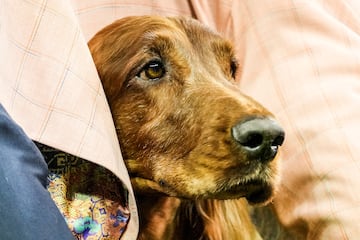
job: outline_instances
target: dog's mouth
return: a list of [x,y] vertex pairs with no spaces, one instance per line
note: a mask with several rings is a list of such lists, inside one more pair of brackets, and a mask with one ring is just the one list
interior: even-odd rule
[[273,195],[274,189],[273,185],[269,183],[264,182],[260,180],[252,180],[250,181],[249,181],[245,184],[240,184],[232,186],[228,188],[227,188],[218,195],[221,195],[223,199],[224,198],[235,198],[241,196],[241,197],[245,197],[250,204],[259,204],[264,203],[270,200]]
[[192,194],[183,194],[177,189],[163,180],[157,181],[141,178],[136,178],[137,182],[133,181],[137,186],[137,190],[144,194],[163,194],[176,197],[185,198],[198,198],[215,199],[219,199],[223,200],[230,199],[246,198],[250,204],[261,204],[266,203],[273,197],[274,188],[272,184],[268,182],[263,181],[259,179],[250,180],[245,183],[234,184],[234,185],[223,187],[217,191],[211,191],[211,193],[201,194],[192,196]]
[[[151,173],[145,174],[135,174],[138,173],[143,173],[136,168],[140,168],[143,169],[143,164],[128,160],[127,164],[137,171],[130,172],[131,181],[134,189],[137,194],[145,195],[164,194],[169,196],[190,199],[196,199],[200,198],[207,199],[217,199],[222,200],[231,199],[246,198],[250,204],[262,204],[270,201],[275,191],[277,179],[272,173],[269,168],[256,168],[249,171],[252,173],[242,174],[239,175],[239,169],[231,169],[234,171],[227,171],[226,178],[222,173],[220,178],[213,178],[206,174],[207,178],[197,178],[194,176],[187,175],[186,177],[181,176],[177,178],[173,178],[171,174],[163,174],[156,177],[147,178],[146,176],[152,175]],[[191,179],[196,179],[193,181],[188,181],[189,177]]]
[[156,192],[175,197],[186,198],[195,198],[218,199],[222,200],[231,199],[246,198],[247,202],[251,204],[263,204],[268,202],[272,199],[274,188],[272,184],[265,182],[261,180],[250,180],[245,183],[235,184],[229,187],[224,187],[217,191],[209,193],[199,195],[195,194],[194,196],[186,194],[182,194],[178,189],[173,188],[164,181],[156,182],[152,180],[146,179],[142,179],[142,181],[146,181],[146,186],[147,188],[153,185],[151,191],[142,188],[140,192],[146,193],[145,192],[154,194]]

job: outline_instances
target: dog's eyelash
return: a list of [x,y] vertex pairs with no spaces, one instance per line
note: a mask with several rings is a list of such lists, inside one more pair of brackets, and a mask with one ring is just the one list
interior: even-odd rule
[[238,67],[238,62],[235,60],[231,60],[230,65],[230,71],[232,78],[233,78],[235,79]]

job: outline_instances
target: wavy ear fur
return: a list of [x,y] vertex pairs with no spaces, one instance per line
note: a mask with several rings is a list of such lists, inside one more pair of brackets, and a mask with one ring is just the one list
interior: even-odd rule
[[196,205],[200,214],[203,219],[204,223],[204,232],[209,240],[216,240],[239,239],[246,240],[250,240],[261,239],[261,238],[251,221],[246,200],[244,199],[239,199],[235,200],[209,200],[197,201]]
[[252,240],[261,239],[257,231],[252,223],[248,212],[248,208],[247,203],[245,199],[229,200],[212,200],[196,200],[196,206],[197,210],[201,217],[204,223],[204,236],[206,236],[206,239],[213,240],[226,240],[230,239],[243,240]]
[[[182,201],[178,211],[177,223],[178,225],[176,228],[180,231],[175,235],[183,234],[178,238],[181,239],[222,240],[262,240],[251,220],[248,210],[248,206],[245,199],[227,200],[203,199],[205,200],[187,201]],[[183,235],[187,233],[189,235]]]

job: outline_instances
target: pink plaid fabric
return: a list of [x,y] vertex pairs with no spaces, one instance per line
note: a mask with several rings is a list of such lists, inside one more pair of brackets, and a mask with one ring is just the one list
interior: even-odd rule
[[244,91],[261,102],[275,114],[286,130],[287,136],[285,144],[282,148],[282,184],[273,205],[281,223],[301,239],[360,239],[360,148],[358,139],[360,131],[360,4],[355,0],[304,1],[296,0],[216,0],[212,1],[200,0],[181,1],[173,0],[143,0],[139,1],[123,0],[94,0],[90,1],[72,0],[63,1],[51,0],[16,0],[10,1],[0,0],[0,100],[12,116],[33,139],[107,167],[119,177],[130,190],[131,220],[123,239],[135,239],[138,223],[135,203],[129,180],[121,155],[107,103],[86,43],[94,33],[114,20],[129,15],[157,14],[164,15],[183,15],[195,17],[234,41],[242,70],[239,79]]

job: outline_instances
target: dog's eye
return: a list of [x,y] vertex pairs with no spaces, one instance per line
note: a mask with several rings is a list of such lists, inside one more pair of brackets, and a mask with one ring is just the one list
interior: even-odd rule
[[165,69],[162,62],[157,60],[156,61],[152,61],[145,65],[145,66],[142,70],[139,75],[142,79],[155,80],[157,80],[161,78],[165,75]]

